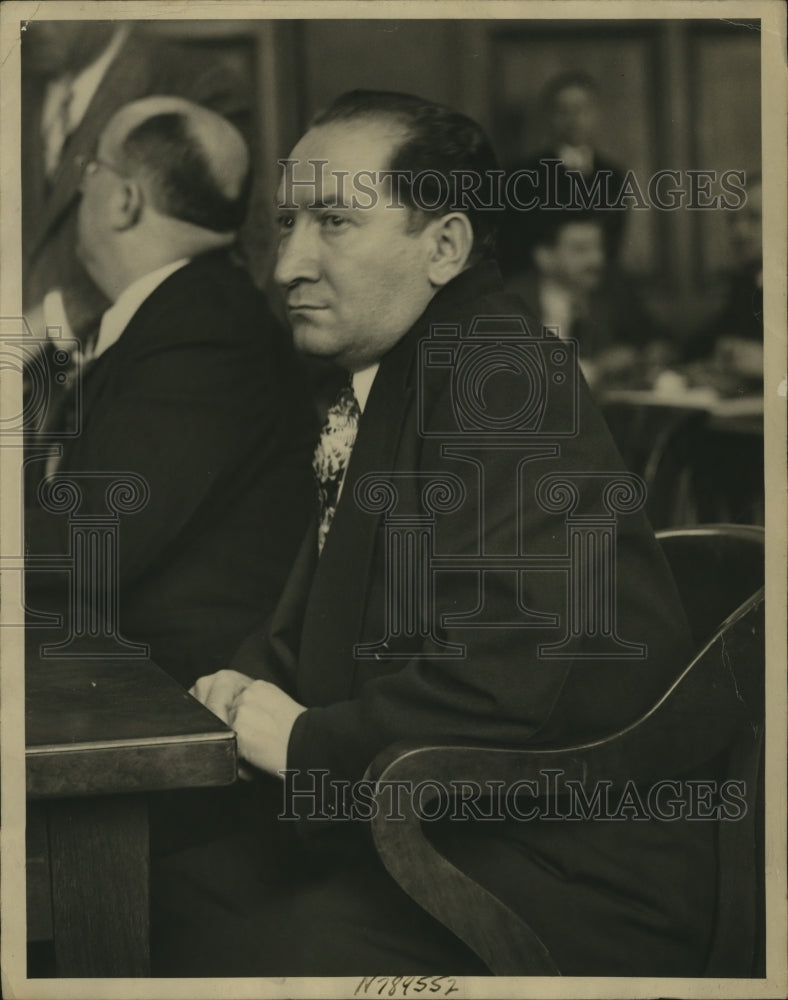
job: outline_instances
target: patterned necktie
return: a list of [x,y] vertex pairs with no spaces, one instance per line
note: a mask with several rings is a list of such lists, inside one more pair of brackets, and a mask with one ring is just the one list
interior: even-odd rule
[[70,80],[65,80],[52,85],[58,88],[54,101],[54,105],[42,128],[44,144],[44,162],[46,178],[51,178],[59,165],[63,148],[71,130],[70,110],[73,97],[72,85]]
[[351,384],[342,388],[335,404],[329,409],[313,459],[313,469],[317,480],[319,500],[318,552],[322,553],[326,538],[332,523],[345,473],[355,441],[361,412]]

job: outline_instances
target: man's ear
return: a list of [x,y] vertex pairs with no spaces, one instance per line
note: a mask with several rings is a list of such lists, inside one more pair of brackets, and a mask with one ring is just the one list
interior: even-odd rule
[[466,267],[473,247],[474,235],[470,220],[465,213],[452,212],[433,220],[427,227],[428,247],[427,276],[432,285],[443,287]]
[[115,230],[122,231],[133,227],[139,222],[144,202],[143,190],[135,179],[125,179],[118,187],[110,202],[108,213],[110,223]]

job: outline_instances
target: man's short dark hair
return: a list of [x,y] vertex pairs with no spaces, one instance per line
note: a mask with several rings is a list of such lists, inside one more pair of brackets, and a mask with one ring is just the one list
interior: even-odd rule
[[251,172],[249,168],[236,197],[228,197],[221,189],[214,176],[209,163],[200,145],[191,132],[187,116],[179,112],[167,112],[152,115],[130,130],[120,148],[124,167],[144,173],[148,179],[155,208],[163,214],[221,234],[239,229],[246,216],[251,184]]
[[540,102],[543,108],[551,108],[559,94],[570,88],[580,88],[595,96],[598,94],[598,86],[596,80],[589,74],[582,70],[565,71],[553,77],[545,84],[540,96]]
[[[462,189],[459,175],[472,172],[480,178],[479,201],[488,204],[495,201],[495,175],[488,172],[498,170],[498,163],[490,141],[478,123],[456,111],[413,95],[395,92],[355,90],[342,95],[312,120],[310,127],[367,119],[373,121],[387,120],[402,127],[405,134],[386,168],[412,178],[420,176],[420,199],[416,199],[407,180],[398,180],[397,191],[403,201],[411,210],[415,226],[422,228],[431,216],[441,216],[458,209],[467,215],[473,230],[474,240],[470,261],[495,257],[497,216],[494,210],[477,207]],[[423,206],[437,204],[434,210]]]
[[536,213],[532,221],[532,240],[534,247],[540,246],[553,248],[557,245],[565,229],[570,225],[589,224],[596,226],[604,237],[604,224],[599,214],[589,210],[579,210],[565,209],[563,210],[544,210]]

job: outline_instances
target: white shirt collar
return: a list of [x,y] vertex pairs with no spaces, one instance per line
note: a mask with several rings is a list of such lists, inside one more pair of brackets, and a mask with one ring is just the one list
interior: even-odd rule
[[558,148],[558,155],[564,166],[569,169],[579,170],[583,173],[587,173],[593,171],[594,161],[594,151],[592,147],[588,145],[573,146],[565,144]]
[[354,394],[357,400],[361,413],[363,413],[375,378],[380,365],[379,362],[352,374],[352,383]]
[[545,277],[539,281],[539,292],[541,319],[542,325],[556,329],[557,335],[562,338],[569,337],[574,314],[573,298],[568,289],[556,282]]
[[81,121],[107,70],[129,35],[131,28],[128,24],[117,26],[109,43],[97,59],[74,76],[62,76],[52,81],[47,89],[42,116],[44,127],[60,105],[62,92],[69,87],[71,92],[71,99],[68,110],[69,134],[74,131]]
[[128,286],[119,296],[113,305],[103,314],[97,339],[93,349],[86,352],[85,360],[94,360],[116,343],[141,305],[153,292],[160,285],[173,273],[189,263],[190,258],[182,258],[165,265],[141,277]]

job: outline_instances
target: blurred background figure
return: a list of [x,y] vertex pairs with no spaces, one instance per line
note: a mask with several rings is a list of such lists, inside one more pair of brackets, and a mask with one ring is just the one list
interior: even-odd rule
[[688,345],[687,359],[711,361],[723,376],[747,383],[763,383],[763,266],[762,243],[762,180],[759,173],[747,178],[745,205],[728,213],[729,239],[733,264],[727,276],[727,286],[723,304],[708,323],[698,330]]
[[578,340],[581,367],[590,386],[601,388],[617,381],[637,380],[638,368],[669,356],[668,347],[658,338],[659,332],[642,303],[631,280],[625,280],[609,264],[604,228],[598,213],[563,212],[541,213],[541,225],[533,232],[532,266],[508,278],[508,287],[522,296],[541,325],[557,328],[559,336]]
[[708,426],[700,447],[694,451],[692,475],[695,498],[695,516],[702,521],[765,523],[763,431],[764,326],[763,317],[762,177],[757,171],[747,178],[745,204],[727,214],[728,235],[732,265],[726,276],[722,304],[689,342],[684,364],[678,368],[683,383],[692,392],[708,392],[741,408],[741,416],[722,424]]
[[[616,262],[621,243],[627,209],[606,207],[615,205],[625,179],[624,169],[598,152],[596,138],[600,112],[597,84],[586,72],[565,72],[548,81],[540,95],[539,107],[548,139],[547,147],[533,157],[516,165],[513,169],[533,171],[537,178],[534,191],[538,199],[537,212],[560,209],[563,205],[582,210],[571,181],[571,174],[580,174],[585,190],[598,192],[590,207],[601,226],[608,260]],[[533,212],[514,211],[509,212],[504,240],[504,270],[515,270],[527,262],[533,243]],[[530,184],[523,181],[521,188],[530,192]]]
[[227,115],[245,133],[248,128],[248,98],[224,67],[170,41],[148,35],[142,27],[121,21],[78,21],[30,20],[22,32],[23,291],[25,314],[36,336],[43,336],[45,326],[58,326],[87,342],[97,333],[97,321],[109,304],[74,254],[80,174],[75,158],[92,154],[101,131],[117,109],[128,102],[154,93],[184,96]]

